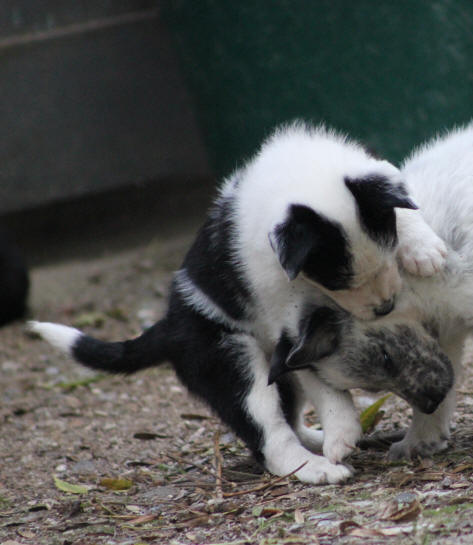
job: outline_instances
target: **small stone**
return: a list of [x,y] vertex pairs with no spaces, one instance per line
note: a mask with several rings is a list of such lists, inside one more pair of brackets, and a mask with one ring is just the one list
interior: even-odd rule
[[3,371],[10,371],[14,372],[19,370],[20,368],[20,364],[14,361],[8,360],[2,363],[1,367]]

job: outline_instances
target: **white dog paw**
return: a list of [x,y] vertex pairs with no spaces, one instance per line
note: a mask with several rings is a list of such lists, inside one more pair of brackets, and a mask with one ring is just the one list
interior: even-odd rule
[[338,463],[351,454],[356,448],[356,446],[362,435],[361,427],[359,421],[351,422],[351,425],[345,425],[328,430],[325,432],[323,448],[323,455],[332,463]]
[[433,231],[427,231],[422,238],[407,241],[406,243],[400,243],[398,250],[398,255],[404,268],[411,274],[426,277],[431,276],[440,271],[444,266],[447,253],[447,248],[443,240],[433,233]]
[[305,466],[295,473],[295,475],[300,481],[313,484],[334,484],[343,482],[350,478],[353,474],[352,470],[341,464],[332,464],[324,457],[312,455],[308,460]]
[[300,481],[313,484],[332,484],[342,482],[346,480],[352,476],[353,471],[347,467],[341,464],[333,464],[325,457],[313,454],[299,444],[292,443],[289,448],[280,448],[272,451],[270,455],[265,457],[265,464],[268,470],[272,473],[279,476],[284,476],[294,472],[294,474]]

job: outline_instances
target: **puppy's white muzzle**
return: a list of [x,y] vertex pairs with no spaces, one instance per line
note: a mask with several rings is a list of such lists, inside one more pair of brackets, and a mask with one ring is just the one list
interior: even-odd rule
[[340,290],[332,291],[322,288],[324,292],[332,298],[335,302],[358,318],[364,320],[369,320],[389,314],[395,308],[395,296],[400,291],[402,283],[396,262],[392,262],[380,271],[370,277],[361,286],[346,290]]

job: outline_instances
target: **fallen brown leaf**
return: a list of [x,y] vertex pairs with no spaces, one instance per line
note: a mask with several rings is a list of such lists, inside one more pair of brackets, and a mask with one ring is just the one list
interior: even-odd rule
[[406,492],[400,494],[385,506],[380,516],[380,520],[389,520],[398,522],[403,521],[407,521],[415,519],[421,513],[422,509],[418,495],[412,492]]

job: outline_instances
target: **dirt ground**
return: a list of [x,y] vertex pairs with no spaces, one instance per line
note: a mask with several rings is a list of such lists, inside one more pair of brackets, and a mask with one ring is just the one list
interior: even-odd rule
[[[264,473],[250,460],[244,446],[198,401],[190,397],[167,365],[129,377],[98,376],[61,356],[42,341],[28,336],[21,322],[0,330],[1,418],[0,453],[0,544],[64,545],[169,543],[174,544],[348,544],[357,543],[446,544],[473,543],[473,464],[471,411],[473,386],[470,366],[462,385],[450,449],[434,459],[392,464],[385,461],[386,445],[372,441],[368,449],[357,451],[349,461],[357,471],[355,477],[345,485],[313,486],[302,484],[290,477],[279,479]],[[168,281],[193,236],[190,230],[175,236],[159,236],[133,249],[113,250],[97,257],[37,266],[32,271],[31,316],[37,319],[73,324],[103,338],[116,340],[135,335],[164,311]],[[401,430],[408,421],[409,409],[401,402],[390,398],[384,408],[385,414],[375,429],[385,431]],[[372,397],[357,391],[357,403],[361,409],[374,401]],[[308,411],[308,421],[316,424],[316,415]]]

